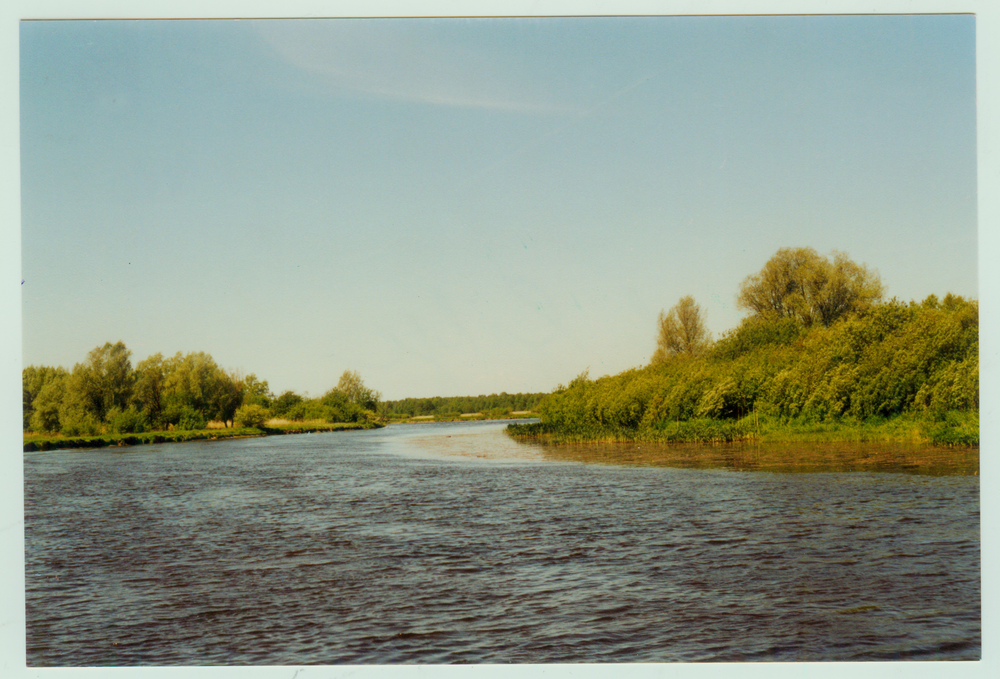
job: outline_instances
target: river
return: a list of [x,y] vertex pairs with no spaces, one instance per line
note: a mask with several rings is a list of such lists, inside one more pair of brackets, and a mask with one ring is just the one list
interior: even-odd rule
[[28,666],[245,665],[891,660],[977,660],[981,655],[979,478],[966,466],[955,469],[914,466],[841,471],[747,469],[745,464],[675,465],[623,458],[598,447],[555,448],[514,442],[504,435],[502,422],[392,425],[378,430],[26,454],[25,459],[25,541]]

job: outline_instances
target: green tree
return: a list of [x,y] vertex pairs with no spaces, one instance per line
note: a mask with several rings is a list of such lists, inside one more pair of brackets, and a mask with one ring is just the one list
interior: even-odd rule
[[208,412],[211,417],[225,423],[227,427],[234,421],[236,411],[244,401],[243,380],[236,374],[219,370],[214,374],[212,383],[210,387],[209,406]]
[[54,380],[63,380],[69,374],[64,368],[45,366],[28,366],[22,370],[22,407],[23,429],[29,429],[32,416],[34,412],[34,404],[35,400],[45,386]]
[[162,420],[166,395],[167,366],[161,353],[157,353],[141,361],[135,368],[136,379],[133,391],[133,405],[141,412],[152,427],[158,427],[163,424]]
[[365,386],[359,374],[355,371],[345,371],[340,378],[335,389],[345,395],[350,402],[364,409],[373,411],[377,409],[381,394]]
[[134,375],[130,359],[131,353],[121,341],[114,344],[108,342],[88,353],[86,361],[75,365],[71,374],[68,388],[72,393],[72,400],[77,403],[82,411],[92,416],[98,421],[103,421],[107,412],[113,408],[123,409],[127,407],[131,399],[134,383]]
[[877,273],[865,266],[854,263],[844,253],[834,252],[832,261],[819,255],[813,248],[781,248],[765,265],[761,271],[748,277],[741,283],[736,306],[766,318],[795,318],[807,327],[816,324],[827,326],[850,313],[865,311],[882,299],[884,288]]
[[711,334],[705,326],[705,313],[691,296],[685,296],[667,313],[661,312],[658,318],[659,333],[657,340],[657,347],[652,358],[652,364],[660,364],[675,356],[681,355],[694,356],[702,354],[711,344]]
[[363,419],[363,408],[350,400],[347,393],[339,388],[333,388],[320,399],[325,411],[325,419],[332,422],[355,422]]
[[244,377],[242,381],[243,401],[244,405],[252,404],[259,405],[265,408],[270,408],[275,397],[271,394],[267,380],[258,380],[255,374],[251,373]]
[[302,403],[304,399],[301,395],[297,394],[290,390],[286,390],[279,395],[271,404],[272,414],[276,417],[282,417],[288,415],[295,406]]
[[68,381],[68,373],[60,367],[51,378],[47,380],[32,400],[32,409],[29,421],[29,427],[32,431],[49,433],[61,431],[60,415],[66,393],[66,385]]
[[184,413],[189,422],[195,422],[189,411],[197,413],[199,418],[220,420],[228,424],[232,419],[242,400],[241,379],[236,375],[227,373],[219,367],[211,356],[203,352],[195,352],[185,355],[179,353],[164,363],[165,379],[164,420],[176,425]]
[[290,407],[285,416],[290,419],[299,421],[308,420],[315,420],[336,421],[335,417],[330,408],[323,403],[321,399],[304,399]]
[[813,298],[819,323],[827,327],[850,313],[867,311],[883,299],[884,287],[877,273],[863,265],[855,264],[845,253],[834,251],[832,261],[825,260],[813,282]]

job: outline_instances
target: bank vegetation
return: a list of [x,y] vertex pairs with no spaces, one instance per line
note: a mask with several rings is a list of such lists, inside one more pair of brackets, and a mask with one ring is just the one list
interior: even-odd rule
[[288,391],[273,395],[266,380],[223,369],[205,352],[179,353],[167,359],[158,353],[132,366],[131,351],[121,341],[97,347],[70,370],[62,367],[28,366],[22,370],[22,408],[25,451],[56,448],[94,447],[303,432],[378,427],[379,393],[365,386],[358,372],[344,371],[336,385],[320,397],[310,398]]
[[979,445],[979,339],[978,302],[950,294],[908,302],[885,298],[878,274],[837,252],[829,259],[808,248],[780,249],[760,272],[744,279],[736,303],[750,313],[740,325],[713,342],[704,327],[705,315],[691,297],[684,297],[669,313],[660,313],[656,351],[650,365],[594,380],[585,372],[538,403],[539,424],[511,425],[508,431],[516,437],[541,437],[554,442],[614,441],[717,442],[749,440],[774,441],[905,441],[963,445]]

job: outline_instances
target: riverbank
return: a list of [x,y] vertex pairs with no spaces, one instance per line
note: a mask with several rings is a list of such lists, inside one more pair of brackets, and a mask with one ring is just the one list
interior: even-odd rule
[[585,370],[566,386],[561,385],[537,405],[541,424],[510,428],[512,435],[565,443],[602,441],[719,442],[899,441],[945,445],[975,445],[979,444],[978,303],[949,295],[941,303],[932,295],[920,303],[905,304],[895,299],[826,325],[777,316],[750,316],[706,349],[666,356],[643,367],[591,380]]
[[74,436],[30,434],[24,436],[24,452],[30,452],[67,449],[134,446],[164,443],[176,443],[188,441],[255,437],[369,429],[382,427],[382,424],[368,423],[284,422],[277,426],[269,427],[236,427],[225,429],[179,430],[146,432],[130,434],[106,434],[91,436]]
[[573,427],[545,422],[509,425],[506,432],[515,439],[555,444],[596,443],[728,443],[746,442],[767,443],[903,443],[945,446],[979,446],[979,412],[951,412],[939,418],[904,415],[888,418],[874,418],[864,421],[842,419],[816,422],[790,419],[765,418],[752,414],[738,420],[723,420],[704,418],[668,423],[660,427],[617,428],[586,425]]

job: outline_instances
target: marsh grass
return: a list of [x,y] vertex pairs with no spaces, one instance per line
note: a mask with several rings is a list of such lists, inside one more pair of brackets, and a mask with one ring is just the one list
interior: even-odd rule
[[508,425],[507,431],[512,437],[527,439],[539,438],[551,443],[628,442],[693,443],[716,443],[752,440],[755,436],[745,421],[730,421],[706,419],[685,420],[655,428],[624,428],[584,424],[573,427],[560,427],[544,422]]

